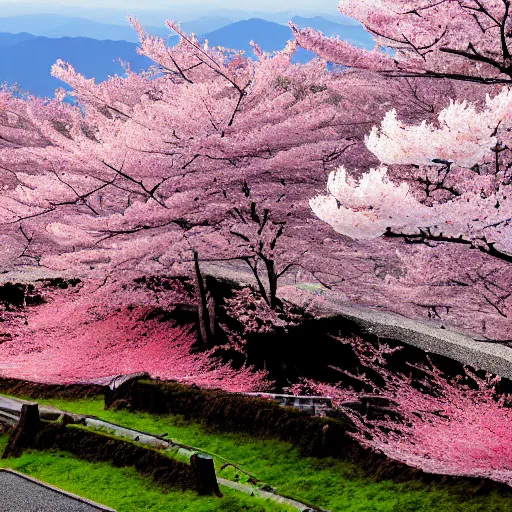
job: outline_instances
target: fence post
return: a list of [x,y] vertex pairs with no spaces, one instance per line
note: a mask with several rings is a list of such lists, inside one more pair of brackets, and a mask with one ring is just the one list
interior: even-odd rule
[[191,456],[190,461],[196,475],[197,488],[200,495],[208,495],[215,494],[220,497],[222,496],[218,484],[215,471],[214,462],[212,457],[204,454],[196,453]]
[[22,404],[20,419],[18,423],[11,434],[7,445],[2,456],[3,459],[11,457],[19,457],[23,451],[32,444],[40,427],[40,420],[38,404]]

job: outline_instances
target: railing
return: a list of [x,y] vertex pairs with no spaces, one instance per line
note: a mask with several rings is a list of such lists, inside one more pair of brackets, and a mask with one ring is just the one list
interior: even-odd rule
[[331,397],[315,396],[298,396],[292,395],[257,392],[252,393],[244,393],[245,395],[258,397],[276,401],[279,405],[284,406],[293,407],[313,415],[321,416],[325,416],[327,412],[333,409]]

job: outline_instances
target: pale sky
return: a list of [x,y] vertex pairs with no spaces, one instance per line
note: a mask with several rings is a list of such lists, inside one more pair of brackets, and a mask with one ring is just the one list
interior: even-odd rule
[[[91,19],[95,21],[122,25],[126,24],[125,14],[135,14],[144,24],[160,26],[162,19],[171,19],[183,22],[195,20],[204,16],[218,16],[236,21],[253,17],[277,16],[278,18],[268,20],[285,24],[291,16],[303,16],[330,15],[332,21],[341,23],[354,21],[342,16],[337,9],[338,0],[242,0],[154,0],[0,0],[0,17],[43,14],[53,14]],[[284,16],[279,14],[285,12]]]
[[218,8],[240,10],[283,11],[301,9],[330,12],[336,12],[337,0],[244,0],[243,4],[238,0],[213,0],[188,2],[187,0],[181,1],[157,0],[58,0],[49,2],[48,0],[32,0],[28,2],[21,2],[17,0],[0,0],[0,5],[7,4],[21,8],[23,5],[36,7],[53,6],[95,8],[136,9],[167,9],[175,7],[181,9],[195,8],[211,9]]

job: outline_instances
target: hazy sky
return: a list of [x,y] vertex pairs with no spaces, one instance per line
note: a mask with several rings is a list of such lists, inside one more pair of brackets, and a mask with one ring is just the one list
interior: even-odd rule
[[159,9],[168,9],[174,7],[184,9],[201,6],[206,9],[210,10],[218,7],[226,9],[262,10],[277,11],[296,10],[297,8],[328,12],[332,13],[336,11],[337,0],[246,0],[242,3],[236,0],[213,0],[188,2],[187,0],[181,1],[157,0],[62,0],[58,1],[38,0],[32,0],[29,2],[21,2],[18,0],[0,0],[0,5],[5,4],[16,5],[18,8],[24,5],[36,7],[51,6],[68,6],[92,8]]
[[183,22],[195,20],[204,16],[218,16],[236,21],[253,17],[262,17],[278,23],[285,23],[293,16],[297,15],[309,17],[318,15],[331,16],[331,21],[352,23],[354,21],[343,17],[337,9],[338,0],[243,0],[169,0],[0,0],[0,17],[40,14],[54,14],[85,18],[96,21],[124,25],[126,21],[125,17],[126,13],[135,15],[145,24],[159,26],[164,18]]

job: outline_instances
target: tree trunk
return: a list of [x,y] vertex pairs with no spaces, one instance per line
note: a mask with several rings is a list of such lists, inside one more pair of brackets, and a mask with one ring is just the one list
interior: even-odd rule
[[203,277],[200,270],[198,254],[197,251],[194,251],[194,263],[196,280],[196,284],[198,307],[198,315],[199,329],[204,349],[205,348],[209,348],[213,346],[215,326],[215,304],[213,296],[207,290]]
[[215,300],[210,290],[207,289],[206,297],[207,301],[207,309],[209,321],[209,326],[212,344],[215,337],[216,309]]
[[269,285],[269,290],[268,294],[269,302],[271,309],[276,309],[280,302],[277,297],[277,289],[278,279],[277,275],[275,271],[275,262],[272,260],[265,260],[267,270],[267,274]]

